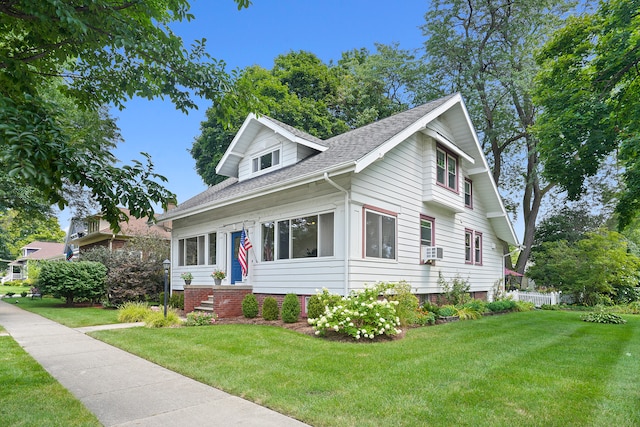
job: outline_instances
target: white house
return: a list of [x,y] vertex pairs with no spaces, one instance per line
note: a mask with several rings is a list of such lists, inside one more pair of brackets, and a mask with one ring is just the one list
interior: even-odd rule
[[[442,292],[438,284],[439,273],[448,280],[457,276],[468,280],[476,297],[486,298],[496,283],[503,279],[503,242],[514,245],[518,243],[461,96],[453,94],[326,140],[321,140],[269,117],[249,115],[217,166],[216,173],[230,177],[160,216],[160,220],[173,220],[171,251],[171,281],[173,290],[183,290],[180,274],[188,271],[194,275],[193,284],[212,288],[213,280],[210,275],[215,268],[229,273],[220,288],[242,285],[259,296],[295,293],[304,298],[322,288],[341,294],[381,281],[391,282],[408,281],[417,295],[434,295]],[[249,252],[247,277],[242,276],[237,258],[241,231],[245,227],[253,247]]]

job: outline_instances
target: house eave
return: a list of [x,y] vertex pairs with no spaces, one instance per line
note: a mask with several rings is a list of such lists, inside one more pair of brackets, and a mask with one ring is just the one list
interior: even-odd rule
[[240,196],[219,201],[214,201],[193,207],[172,215],[170,211],[162,215],[162,221],[176,220],[206,212],[213,209],[231,205],[255,198],[258,195],[266,195],[286,190],[313,182],[323,180],[326,173],[337,175],[354,172],[356,165],[352,161],[332,168],[314,172],[283,183],[257,188]]

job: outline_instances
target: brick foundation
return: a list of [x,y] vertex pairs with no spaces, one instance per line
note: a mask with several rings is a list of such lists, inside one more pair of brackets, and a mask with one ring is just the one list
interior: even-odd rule
[[206,301],[212,294],[214,298],[213,310],[221,318],[234,317],[242,315],[242,301],[245,295],[252,293],[252,286],[246,286],[224,285],[220,286],[200,285],[189,285],[184,287],[185,300],[184,311],[187,313],[194,311],[194,308],[200,305],[202,301]]

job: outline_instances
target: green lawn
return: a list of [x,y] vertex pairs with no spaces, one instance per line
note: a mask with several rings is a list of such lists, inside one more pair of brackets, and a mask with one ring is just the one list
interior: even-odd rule
[[64,300],[49,297],[45,297],[41,299],[21,298],[4,298],[3,301],[9,303],[14,303],[17,301],[20,308],[30,311],[72,328],[98,325],[119,323],[117,319],[117,310],[109,309],[104,309],[100,307],[67,307]]
[[0,285],[0,295],[5,295],[10,292],[12,292],[19,297],[22,292],[25,292],[30,293],[30,286],[10,286]]
[[0,336],[0,404],[0,426],[58,426],[62,427],[73,426],[97,426],[101,425],[95,416],[90,412],[69,392],[52,377],[9,336]]
[[328,341],[273,327],[248,325],[222,325],[196,328],[154,329],[139,328],[96,332],[94,336],[186,375],[318,426],[390,426],[443,425],[496,426],[640,426],[640,388],[637,383],[640,372],[640,316],[626,316],[626,325],[606,325],[579,321],[580,313],[538,311],[486,317],[482,319],[410,330],[404,339],[391,342],[353,344]]

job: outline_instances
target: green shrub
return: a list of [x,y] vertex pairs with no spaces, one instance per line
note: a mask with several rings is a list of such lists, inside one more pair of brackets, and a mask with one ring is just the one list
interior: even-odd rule
[[195,312],[188,313],[186,322],[183,324],[186,326],[204,326],[213,324],[216,322],[217,316],[215,313],[209,313],[198,311],[193,311]]
[[520,312],[531,311],[535,309],[535,305],[533,302],[521,301],[516,301],[515,304],[515,311]]
[[15,292],[7,292],[5,295],[9,298],[11,298],[14,294],[15,296]]
[[168,305],[173,308],[180,310],[184,310],[184,294],[182,293],[173,293],[169,298]]
[[124,323],[128,323],[139,322],[143,321],[150,310],[148,304],[141,302],[126,302],[119,307],[118,312],[118,321]]
[[287,294],[283,300],[282,309],[282,318],[283,322],[288,323],[293,323],[297,322],[301,311],[300,303],[297,294]]
[[474,320],[482,317],[483,311],[478,311],[474,306],[466,304],[455,308],[456,312],[455,316],[458,316],[460,320]]
[[[331,301],[331,305],[327,305],[323,314],[318,318],[311,318],[307,320],[316,330],[316,334],[320,335],[330,330],[353,337],[355,339],[365,338],[372,339],[380,335],[392,336],[402,332],[397,328],[400,324],[400,319],[397,317],[395,307],[399,304],[398,301],[389,301],[385,299],[379,299],[380,294],[385,290],[383,286],[379,286],[352,291],[348,297],[330,298],[325,299]],[[329,295],[325,288],[322,295]]]
[[309,298],[307,309],[307,318],[318,318],[324,313],[325,307],[319,295],[314,295]]
[[497,300],[486,304],[487,310],[491,312],[496,312],[511,311],[516,308],[516,302],[512,300]]
[[408,325],[412,325],[417,323],[419,303],[418,297],[411,293],[411,288],[410,284],[404,281],[396,283],[380,283],[381,289],[384,289],[389,301],[397,301],[398,303],[395,308],[396,310],[396,316],[399,317],[401,326],[405,327]]
[[608,324],[622,324],[627,323],[625,319],[618,315],[613,313],[608,313],[601,310],[601,311],[582,314],[580,319],[586,322],[590,322]]
[[455,316],[457,315],[457,311],[454,305],[445,305],[439,308],[439,316],[442,317],[448,317]]
[[439,316],[439,311],[440,307],[439,307],[435,304],[434,304],[429,301],[425,301],[422,305],[422,310],[432,313],[437,317]]
[[242,301],[242,313],[245,318],[254,318],[258,315],[259,307],[257,299],[254,294],[246,294]]
[[438,280],[438,283],[443,292],[442,298],[444,299],[443,303],[451,305],[461,305],[467,303],[472,299],[470,293],[470,285],[468,280],[464,280],[458,275],[449,282],[444,277],[440,272]]
[[21,297],[25,298],[27,296],[28,292],[24,291],[20,293]]
[[144,319],[145,325],[148,328],[154,328],[167,327],[181,324],[182,322],[174,308],[167,311],[167,318],[164,317],[164,312],[157,307],[153,307],[148,310],[147,314]]
[[482,300],[476,299],[472,299],[472,300],[464,304],[463,307],[467,307],[481,314],[482,314],[488,311],[487,309],[487,305],[488,303]]
[[277,301],[274,297],[266,297],[263,302],[262,309],[262,316],[264,320],[277,320],[279,317],[279,309]]
[[544,304],[543,304],[539,307],[543,310],[560,310],[561,308],[562,307],[558,305]]
[[48,261],[42,261],[38,283],[38,287],[42,294],[50,294],[57,298],[65,298],[67,305],[73,305],[74,301],[82,299],[98,301],[105,293],[106,268],[102,263],[88,261],[72,262]]
[[435,324],[437,315],[422,308],[418,308],[417,313],[416,320],[414,324],[416,325],[423,326],[430,324]]

